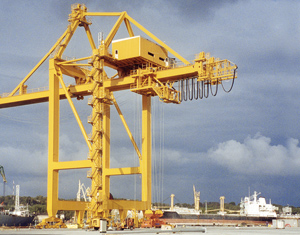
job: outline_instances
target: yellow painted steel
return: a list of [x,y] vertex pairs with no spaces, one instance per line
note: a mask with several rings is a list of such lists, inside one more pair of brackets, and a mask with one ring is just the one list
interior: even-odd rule
[[142,156],[136,143],[130,130],[122,113],[114,97],[112,95],[112,100],[117,111],[123,124],[130,139],[135,149],[140,160],[142,160]]
[[69,29],[68,28],[65,32],[58,40],[45,56],[41,59],[38,63],[29,73],[15,89],[11,92],[9,96],[12,96],[16,94],[16,93],[24,84],[32,75],[46,60],[55,49],[62,41],[65,38],[69,31]]
[[160,45],[166,49],[176,57],[184,63],[187,64],[191,64],[188,61],[175,51],[172,49],[162,41],[159,39],[157,37],[147,30],[141,25],[127,14],[126,13],[126,18],[132,23],[145,33],[152,39]]
[[147,96],[143,95],[142,98],[142,160],[141,164],[142,174],[142,201],[146,202],[147,208],[150,209],[151,207],[151,96]]
[[119,18],[115,24],[105,40],[104,45],[106,45],[106,49],[107,49],[109,45],[110,45],[118,30],[121,24],[124,20],[125,18],[126,12],[122,12]]
[[158,66],[165,66],[165,62],[168,57],[168,53],[166,49],[140,36],[134,36],[136,37],[131,37],[123,39],[116,40],[112,42],[112,53],[113,57],[120,61],[125,61],[136,60],[142,60],[146,62],[150,62]]
[[[237,66],[227,60],[221,60],[211,57],[203,52],[199,53],[194,61],[190,63],[138,23],[125,12],[114,12],[110,13],[96,12],[88,12],[84,5],[74,4],[70,15],[68,28],[46,55],[42,59],[11,93],[0,95],[0,108],[5,108],[44,102],[49,102],[48,172],[47,195],[47,209],[49,217],[54,218],[58,210],[76,210],[77,222],[82,223],[84,211],[87,211],[87,221],[91,227],[98,227],[102,218],[107,218],[111,209],[119,209],[121,218],[125,218],[128,210],[146,210],[151,209],[151,96],[157,96],[165,103],[180,103],[180,91],[174,88],[174,83],[183,79],[196,78],[199,82],[204,81],[208,84],[216,85],[225,80],[237,78],[236,72]],[[89,159],[63,162],[59,160],[59,104],[61,99],[67,99],[70,105],[87,144],[89,149]],[[110,168],[110,112],[111,104],[115,106],[139,158],[139,167]],[[87,177],[91,179],[90,202],[80,202],[62,201],[58,199],[59,171],[88,168]],[[141,153],[135,142],[118,105],[112,93],[121,90],[130,90],[142,96],[142,140]],[[110,192],[110,176],[134,175],[132,174],[141,174],[141,201],[112,199]],[[91,47],[91,53],[85,57],[71,60],[63,60],[62,56],[77,27],[84,27],[87,36]],[[91,23],[85,16],[119,17],[106,38],[97,49],[89,27]],[[49,59],[49,88],[33,90],[25,84],[30,77],[47,58],[52,54],[53,58]],[[92,125],[92,132],[88,135],[84,128],[71,98],[83,99],[84,96],[91,96],[87,102],[92,108],[92,112],[87,121]],[[112,46],[115,36],[124,21],[130,38],[118,41]],[[156,43],[151,42],[135,35],[130,24],[135,25]],[[74,77],[75,85],[66,86],[62,75]],[[168,52],[183,62],[184,66],[179,66],[168,58]],[[108,77],[105,71],[107,67],[116,70],[116,75]],[[121,51],[120,58],[116,54],[116,50]],[[109,52],[111,45],[114,53]],[[156,58],[151,60],[148,56]]]
[[89,149],[93,148],[92,147],[91,143],[90,143],[86,132],[80,118],[74,105],[68,90],[63,81],[63,80],[62,76],[58,76],[58,78],[62,87],[64,91],[68,101],[70,105],[76,119],[84,137],[84,139],[85,139]]
[[87,168],[91,168],[91,161],[87,160],[79,160],[77,161],[71,161],[57,162],[52,162],[53,170],[67,170],[76,169]]
[[55,67],[54,60],[50,60],[49,63],[49,125],[48,148],[48,176],[47,199],[47,209],[49,217],[55,217],[58,209],[59,209],[57,205],[58,199],[58,190],[59,174],[57,169],[54,169],[54,164],[59,161],[59,81],[57,77],[57,72]]

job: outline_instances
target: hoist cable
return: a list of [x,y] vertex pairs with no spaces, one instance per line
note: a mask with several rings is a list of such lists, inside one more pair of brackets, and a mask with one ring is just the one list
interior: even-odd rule
[[237,66],[234,70],[233,78],[232,79],[232,83],[230,89],[228,90],[225,89],[223,83],[221,79],[221,83],[223,90],[227,93],[228,93],[232,90],[234,83],[236,71],[238,68]]
[[152,127],[151,125],[152,131],[152,172],[153,172],[152,176],[153,190],[152,194],[152,198],[154,202],[161,203],[163,198],[163,190],[164,160],[164,107],[163,103],[159,102],[155,99],[152,106]]
[[170,197],[168,197],[164,199],[163,202],[164,203],[167,199],[168,201]]
[[164,166],[164,106],[161,102],[160,105],[160,140],[160,189],[159,187],[160,193],[160,198],[162,204],[163,196],[163,184]]
[[203,95],[204,85],[204,81],[201,81],[197,83],[201,83],[201,88],[199,87],[198,91],[199,99],[203,99]]
[[[215,92],[213,92],[212,86],[213,86],[212,82],[208,80],[204,81],[197,81],[197,78],[193,77],[193,78],[182,79],[178,81],[178,85],[179,97],[180,102],[194,99],[196,100],[199,99],[197,98],[202,99],[203,97],[208,98],[210,92],[212,96],[216,96],[218,92],[219,82],[219,80],[221,84],[223,89],[226,93],[228,93],[232,90],[234,83],[237,68],[236,68],[233,75],[232,82],[231,86],[229,90],[226,90],[223,84],[223,80],[221,79],[217,79],[216,84]],[[195,84],[195,79],[196,81],[197,84]]]
[[[208,98],[209,94],[209,90],[210,82],[209,81],[205,81],[203,87],[203,96],[206,98]],[[205,90],[206,88],[206,92],[205,94]]]
[[213,93],[212,88],[212,84],[210,81],[210,89],[212,96],[216,96],[218,91],[218,84],[219,80],[217,78],[216,84],[216,88],[215,93]]
[[183,100],[183,95],[184,97],[183,91],[183,87],[182,80],[179,80],[178,82],[179,86],[178,84],[178,89],[180,92],[180,102],[184,101]]
[[[193,100],[193,96],[194,92],[193,93],[194,87],[193,78],[191,79],[187,79],[187,86],[188,84],[187,90],[189,94],[189,100]],[[191,86],[191,90],[190,87],[189,82],[190,84],[189,80],[191,80],[192,85]]]
[[179,80],[178,83],[179,99],[180,102],[182,102],[183,98],[182,100],[182,95],[181,84],[181,80]]
[[[194,94],[194,99],[197,100],[199,96],[198,92],[199,88],[199,83],[196,78],[192,78],[192,82],[194,85],[193,94],[194,92],[193,96]],[[195,86],[194,82],[195,82],[196,79],[197,86]]]
[[152,132],[152,150],[153,148],[152,157],[152,172],[153,172],[152,176],[153,188],[153,192],[152,197],[153,195],[153,201],[157,201],[158,197],[157,182],[157,165],[156,160],[157,162],[156,149],[156,122],[156,102],[153,102],[152,109],[151,108],[152,116],[152,122],[151,126]]
[[187,101],[188,97],[187,90],[188,82],[187,80],[189,79],[183,79],[179,81],[180,85],[180,90],[181,94],[180,99],[181,103],[184,99],[184,101]]
[[[185,79],[185,90],[184,101],[187,101],[188,97],[188,93],[187,95],[188,91],[188,79]],[[184,85],[184,82],[183,83]]]

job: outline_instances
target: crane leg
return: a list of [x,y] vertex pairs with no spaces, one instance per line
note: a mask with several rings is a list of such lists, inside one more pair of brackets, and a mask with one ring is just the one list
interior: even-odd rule
[[55,217],[57,212],[58,194],[59,172],[54,169],[54,164],[59,161],[59,99],[60,101],[59,92],[59,81],[57,77],[56,71],[55,69],[54,60],[50,60],[49,63],[49,122],[48,151],[48,177],[47,200],[47,209],[49,217]]

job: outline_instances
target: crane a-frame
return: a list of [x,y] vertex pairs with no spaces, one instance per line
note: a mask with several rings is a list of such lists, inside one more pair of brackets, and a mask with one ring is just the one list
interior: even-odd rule
[[[82,221],[84,211],[88,211],[88,220],[91,227],[99,227],[100,219],[108,217],[110,209],[119,209],[121,218],[125,217],[128,209],[146,210],[151,208],[151,96],[158,96],[162,102],[179,104],[184,99],[189,99],[207,97],[209,90],[213,93],[212,86],[218,87],[224,80],[235,79],[237,66],[229,61],[216,59],[203,52],[199,54],[193,63],[189,62],[148,31],[125,12],[116,13],[96,12],[88,12],[85,5],[76,4],[71,7],[72,11],[69,17],[69,27],[49,51],[12,92],[0,98],[0,108],[4,108],[43,102],[49,102],[48,176],[47,199],[47,209],[49,217],[55,217],[58,210],[75,210],[78,217],[76,221]],[[59,113],[60,99],[67,99],[81,130],[89,150],[89,156],[87,160],[71,161],[59,161]],[[115,106],[139,158],[139,167],[110,168],[110,110],[111,104]],[[64,201],[58,199],[59,170],[90,168],[87,175],[91,179],[90,202]],[[113,93],[122,90],[128,90],[142,95],[142,145],[140,151],[130,131],[115,99]],[[110,198],[110,176],[141,174],[141,201],[125,200],[115,200]],[[75,31],[79,26],[84,28],[91,47],[91,53],[85,57],[66,61],[62,56]],[[91,23],[86,16],[118,16],[117,21],[105,39],[103,39],[97,48],[89,26]],[[35,92],[31,92],[26,83],[31,75],[49,58],[49,90]],[[81,99],[85,96],[91,96],[87,102],[92,108],[92,114],[87,120],[92,126],[92,132],[89,136],[85,130],[73,102],[73,98]],[[127,39],[113,40],[118,30],[123,22],[124,22],[129,35]],[[153,42],[135,35],[132,28],[132,24],[148,36]],[[75,78],[75,84],[66,86],[63,75]],[[185,66],[176,66],[174,59],[169,58],[168,52],[183,62]],[[109,77],[106,72],[105,68],[110,68],[116,71],[115,76]],[[174,83],[179,84],[177,90]]]

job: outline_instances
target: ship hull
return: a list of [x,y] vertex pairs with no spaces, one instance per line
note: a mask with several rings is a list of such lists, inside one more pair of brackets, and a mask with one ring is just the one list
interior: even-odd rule
[[276,218],[277,217],[267,217],[253,216],[231,215],[208,214],[202,214],[198,215],[194,214],[178,214],[177,212],[165,211],[161,219],[166,220],[164,221],[170,223],[183,224],[187,224],[192,223],[190,224],[216,225],[229,224],[227,225],[233,224],[231,225],[238,224],[244,224],[251,225],[249,224],[257,225],[261,225],[272,224],[272,220]]
[[34,216],[29,216],[25,217],[13,215],[10,215],[0,214],[0,226],[31,226],[29,225],[33,224]]

